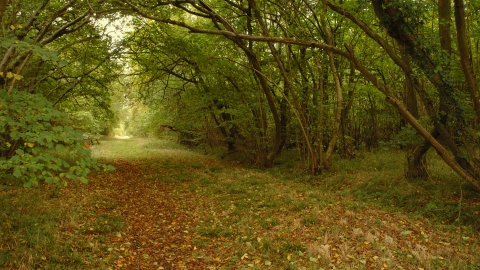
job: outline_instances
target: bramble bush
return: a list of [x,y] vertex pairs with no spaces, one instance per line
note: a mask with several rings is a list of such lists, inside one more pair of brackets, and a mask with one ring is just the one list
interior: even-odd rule
[[70,127],[67,115],[53,108],[52,104],[43,96],[32,94],[22,91],[15,91],[8,93],[0,89],[0,178],[10,179],[16,181],[21,181],[25,187],[35,186],[40,182],[64,184],[66,179],[76,180],[86,183],[88,175],[92,169],[114,170],[112,166],[99,164],[96,160],[92,158],[89,150],[83,148],[84,144],[81,132]]

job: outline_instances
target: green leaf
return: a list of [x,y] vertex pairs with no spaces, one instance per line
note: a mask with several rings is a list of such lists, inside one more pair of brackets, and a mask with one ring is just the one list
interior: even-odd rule
[[22,175],[22,173],[20,167],[15,167],[14,169],[13,176],[18,177],[16,178],[20,178]]
[[65,147],[61,144],[56,144],[55,148],[56,150],[56,151],[60,152],[64,151]]

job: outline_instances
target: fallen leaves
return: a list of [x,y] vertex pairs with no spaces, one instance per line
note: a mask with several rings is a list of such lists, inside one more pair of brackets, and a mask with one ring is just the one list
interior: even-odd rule
[[[110,247],[108,261],[112,267],[126,269],[217,269],[223,267],[227,269],[254,268],[285,268],[292,265],[298,268],[346,268],[389,269],[395,266],[407,269],[440,267],[470,260],[478,255],[478,251],[462,249],[457,242],[476,246],[476,236],[463,235],[454,241],[452,233],[434,228],[427,220],[420,218],[413,220],[402,214],[377,210],[367,205],[359,205],[348,198],[337,198],[306,185],[279,180],[265,173],[230,166],[211,159],[196,156],[194,166],[189,166],[190,158],[184,153],[171,159],[164,152],[161,157],[153,156],[147,159],[129,160],[120,159],[113,162],[117,171],[97,173],[86,188],[117,204],[114,208],[107,203],[97,205],[98,214],[114,211],[123,218],[126,225],[124,229],[110,235],[105,241]],[[326,203],[331,196],[333,203]]]

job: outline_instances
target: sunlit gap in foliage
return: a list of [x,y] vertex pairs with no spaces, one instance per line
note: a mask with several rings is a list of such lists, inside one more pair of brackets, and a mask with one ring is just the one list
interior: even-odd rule
[[95,21],[99,28],[103,28],[107,36],[111,38],[112,42],[117,44],[123,40],[128,33],[134,30],[132,26],[132,16],[122,16],[122,17],[111,20],[105,18]]

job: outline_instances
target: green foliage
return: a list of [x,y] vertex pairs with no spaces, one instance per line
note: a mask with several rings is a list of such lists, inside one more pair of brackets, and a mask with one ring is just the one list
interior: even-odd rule
[[[78,180],[87,183],[86,177],[92,168],[98,171],[99,167],[96,160],[90,157],[90,152],[83,148],[82,134],[64,123],[66,115],[54,109],[51,103],[39,95],[33,95],[22,91],[9,94],[4,91],[0,91],[1,102],[0,107],[0,177],[23,182],[25,187],[36,186],[40,181],[62,183],[64,179]],[[109,166],[104,166],[105,169],[113,169]]]
[[413,145],[419,145],[422,141],[421,137],[420,137],[414,129],[409,125],[408,126],[404,126],[398,134],[394,135],[392,139],[389,143],[391,145],[395,148],[399,148],[408,146]]
[[58,57],[58,53],[41,47],[37,45],[34,45],[34,41],[27,37],[22,41],[15,38],[0,38],[0,47],[7,48],[12,47],[18,51],[32,51],[37,55],[44,61],[51,61],[62,67],[66,65],[66,61],[60,61]]

